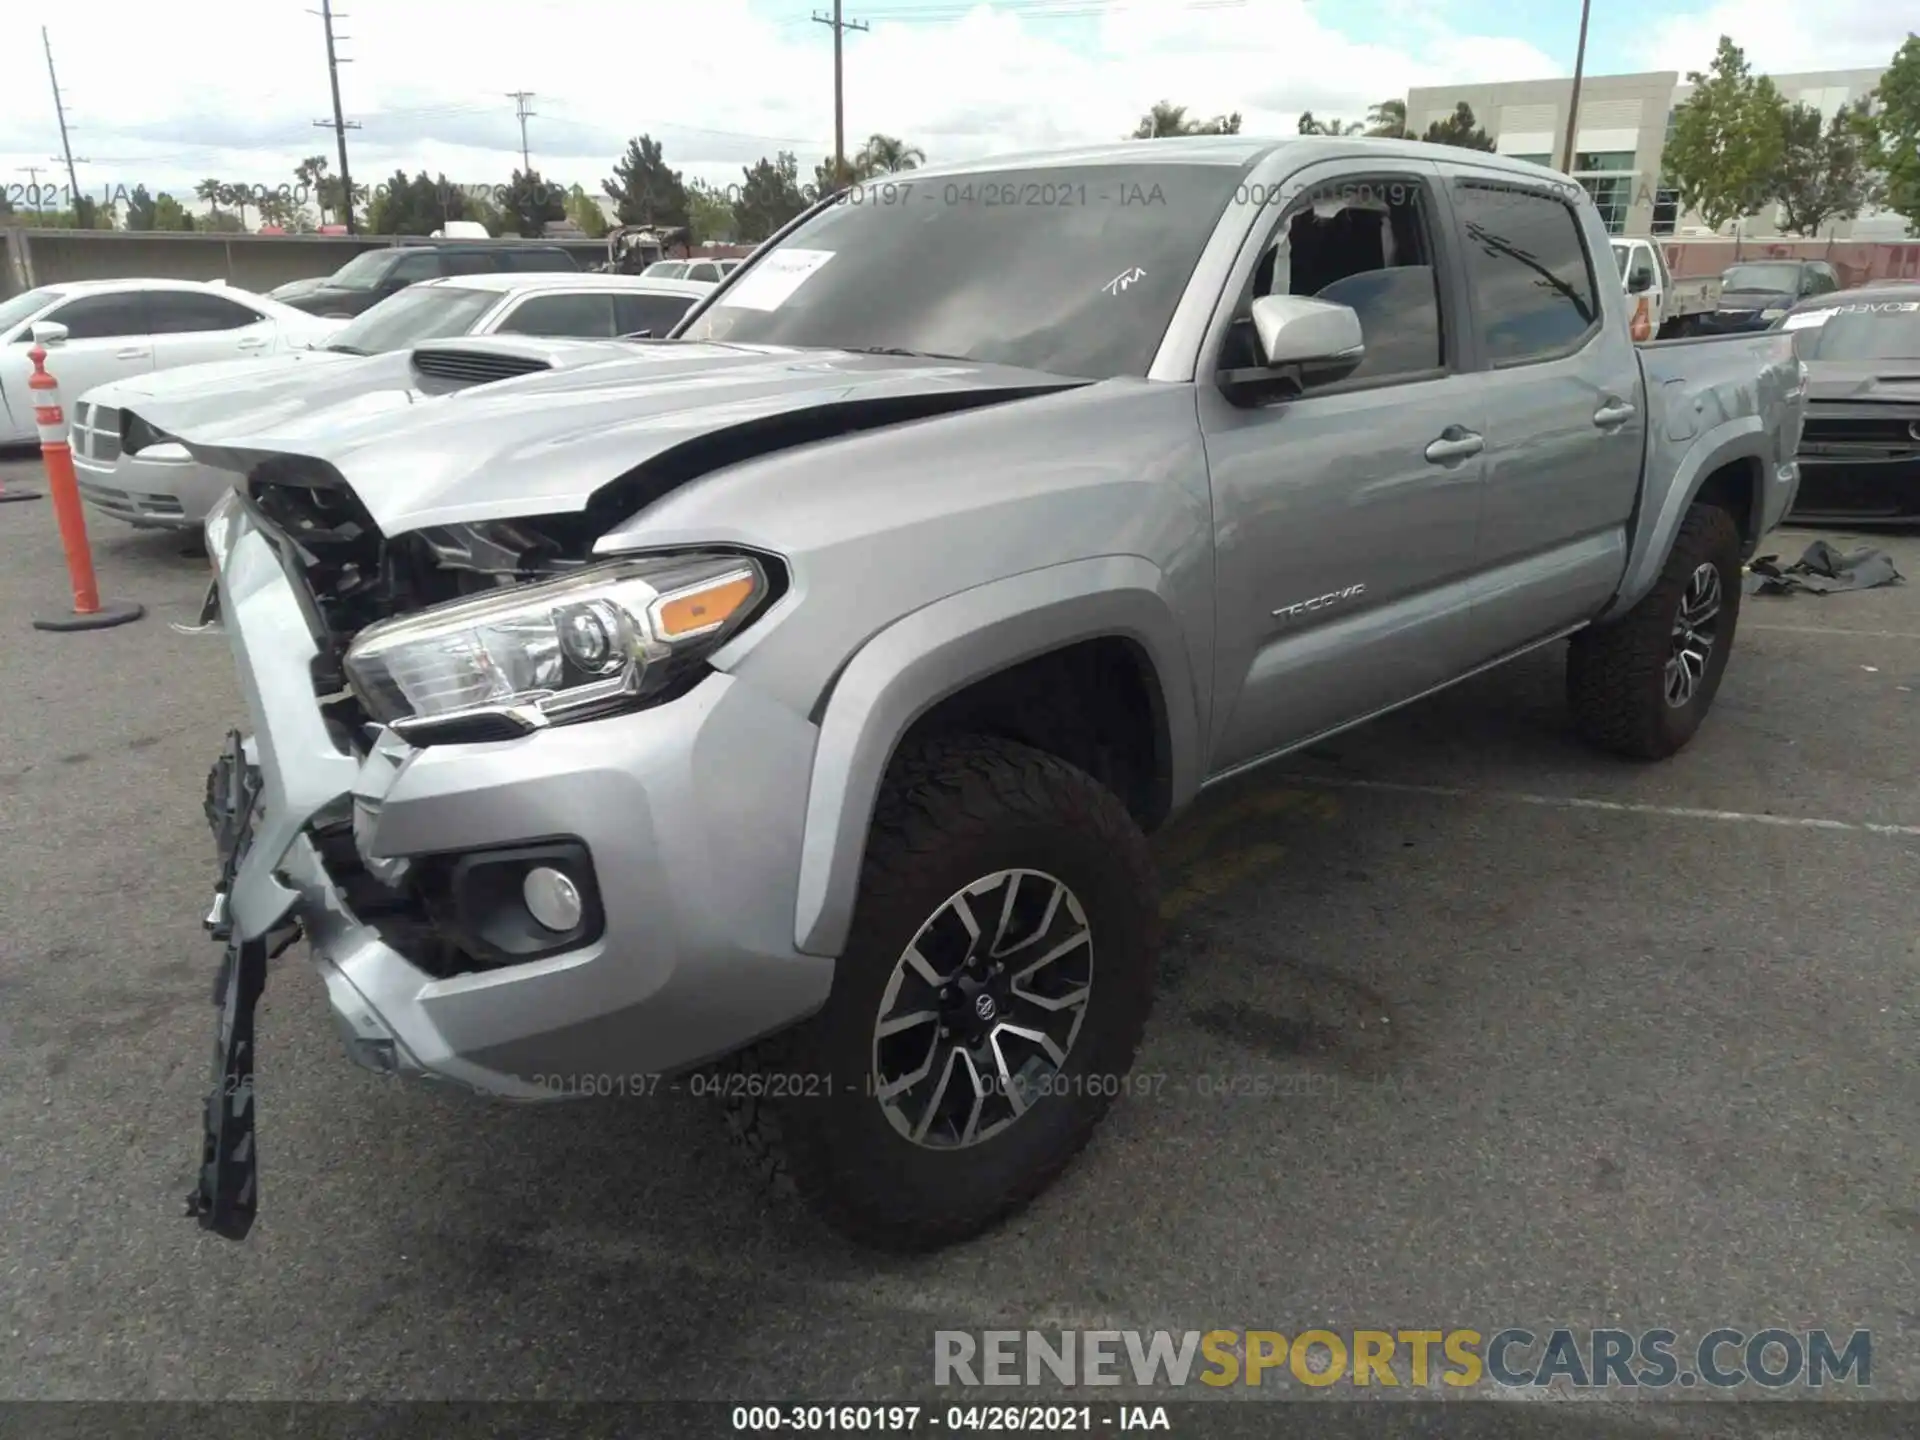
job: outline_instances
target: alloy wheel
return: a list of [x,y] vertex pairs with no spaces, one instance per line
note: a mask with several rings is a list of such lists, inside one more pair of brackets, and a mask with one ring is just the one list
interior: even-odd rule
[[1716,641],[1723,593],[1718,565],[1704,561],[1692,571],[1677,609],[1671,634],[1670,654],[1664,670],[1665,699],[1670,708],[1683,708],[1692,701],[1704,680]]

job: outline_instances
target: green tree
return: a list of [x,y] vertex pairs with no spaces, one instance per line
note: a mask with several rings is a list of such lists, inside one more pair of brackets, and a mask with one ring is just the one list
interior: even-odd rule
[[1785,138],[1784,102],[1769,78],[1753,76],[1743,51],[1723,34],[1710,73],[1689,72],[1687,80],[1694,90],[1678,108],[1662,157],[1662,173],[1686,209],[1697,211],[1712,230],[1764,207],[1777,187]]
[[691,238],[697,241],[731,241],[738,233],[733,205],[720,190],[704,181],[696,179],[688,183]]
[[248,211],[254,200],[254,188],[250,182],[242,181],[226,182],[222,187],[222,200],[237,211],[242,231],[248,229]]
[[1237,134],[1241,132],[1242,117],[1239,111],[1204,121],[1188,117],[1187,107],[1162,100],[1155,103],[1140,120],[1129,139],[1149,139],[1188,135],[1219,134]]
[[1883,202],[1887,208],[1904,217],[1910,230],[1920,231],[1920,37],[1910,32],[1890,63],[1875,92],[1874,115],[1864,126],[1867,164],[1879,175]]
[[1366,122],[1368,135],[1383,138],[1413,138],[1408,128],[1406,102],[1401,99],[1388,99],[1369,108]]
[[621,159],[614,166],[614,175],[604,182],[605,194],[615,202],[619,224],[628,225],[686,226],[690,223],[688,191],[680,173],[665,164],[662,145],[646,134],[631,139]]
[[850,181],[849,177],[837,176],[833,157],[826,157],[815,166],[813,181],[806,195],[809,201],[818,200],[844,187]]
[[373,234],[424,236],[454,220],[473,220],[488,226],[490,233],[497,233],[499,216],[490,207],[475,200],[441,174],[431,178],[423,169],[410,179],[397,169],[369,208],[366,228]]
[[125,221],[126,229],[130,231],[151,231],[157,228],[156,220],[157,204],[144,185],[137,185],[127,198]]
[[1782,151],[1771,194],[1781,207],[1781,227],[1789,233],[1814,236],[1828,220],[1852,219],[1874,203],[1878,186],[1867,160],[1868,144],[1862,123],[1868,109],[1863,101],[1837,112],[1824,125],[1818,111],[1801,103],[1782,109]]
[[924,151],[898,138],[875,132],[863,145],[851,162],[855,179],[867,179],[878,175],[913,170],[926,159]]
[[262,226],[272,225],[291,233],[311,233],[315,228],[314,222],[307,210],[293,195],[276,194],[263,194],[256,202]]
[[757,242],[764,239],[806,208],[807,202],[799,187],[796,156],[783,150],[773,162],[764,158],[744,170],[740,193],[732,205],[737,237],[744,242]]
[[304,158],[294,169],[295,180],[304,198],[311,199],[318,211],[321,224],[328,223],[329,208],[326,203],[323,188],[328,177],[329,162],[324,155],[315,155]]
[[587,237],[595,239],[603,239],[611,228],[604,211],[597,201],[580,185],[576,183],[570,187],[566,207],[566,215]]
[[548,222],[564,221],[567,215],[560,188],[553,182],[547,181],[535,170],[523,171],[515,170],[503,197],[502,218],[519,235],[526,238],[537,238],[545,234]]
[[1365,128],[1363,122],[1344,122],[1337,119],[1320,121],[1310,110],[1301,112],[1297,124],[1298,133],[1302,135],[1322,135],[1341,136],[1361,133]]
[[1432,122],[1420,138],[1425,142],[1490,152],[1495,150],[1495,142],[1478,123],[1469,104],[1462,101],[1457,103],[1453,114],[1443,120]]
[[225,183],[213,178],[206,178],[197,183],[194,188],[195,195],[209,206],[209,214],[217,220],[221,213],[219,207],[226,188]]
[[169,193],[163,191],[154,201],[152,230],[161,231],[192,231],[196,228],[193,215]]

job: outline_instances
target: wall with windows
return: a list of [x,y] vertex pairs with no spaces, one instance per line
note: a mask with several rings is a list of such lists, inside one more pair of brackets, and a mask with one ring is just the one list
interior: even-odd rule
[[[1704,225],[1697,215],[1682,214],[1676,193],[1662,182],[1661,158],[1674,124],[1676,106],[1691,92],[1676,72],[1647,72],[1643,74],[1587,77],[1583,80],[1572,174],[1592,197],[1610,233],[1633,236],[1670,235]],[[1560,168],[1571,92],[1570,79],[1556,79],[1413,89],[1407,97],[1408,123],[1417,135],[1465,101],[1502,154]],[[1778,75],[1774,81],[1789,100],[1812,105],[1825,117],[1874,89],[1883,69]],[[1905,226],[1898,216],[1868,215],[1836,227],[1837,238],[1901,238]],[[1768,234],[1777,231],[1778,216],[1770,213],[1746,221],[1746,234]]]

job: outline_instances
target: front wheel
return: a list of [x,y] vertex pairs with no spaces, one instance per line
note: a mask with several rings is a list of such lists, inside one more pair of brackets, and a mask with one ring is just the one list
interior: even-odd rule
[[1577,729],[1591,744],[1633,759],[1665,759],[1682,749],[1697,731],[1717,693],[1733,644],[1741,597],[1741,538],[1733,517],[1721,507],[1695,503],[1683,521],[1662,573],[1651,592],[1619,619],[1576,634],[1568,651],[1567,694]]
[[877,804],[852,935],[821,1013],[748,1056],[749,1073],[779,1084],[736,1087],[730,1101],[732,1127],[776,1185],[798,1191],[837,1229],[864,1243],[897,1250],[925,1250],[969,1238],[1010,1216],[1047,1188],[1082,1148],[1115,1097],[1124,1092],[1151,1003],[1159,924],[1154,872],[1144,837],[1120,801],[1091,777],[1051,755],[994,738],[933,741],[899,758]]

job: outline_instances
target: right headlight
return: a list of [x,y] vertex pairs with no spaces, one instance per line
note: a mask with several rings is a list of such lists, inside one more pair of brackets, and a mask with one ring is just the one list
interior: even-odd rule
[[410,722],[409,728],[474,712],[516,711],[545,724],[642,701],[668,687],[715,650],[759,609],[771,590],[762,563],[740,555],[644,556],[593,566],[556,580],[512,586],[368,626],[352,643],[343,662],[347,679],[372,718],[383,725]]

